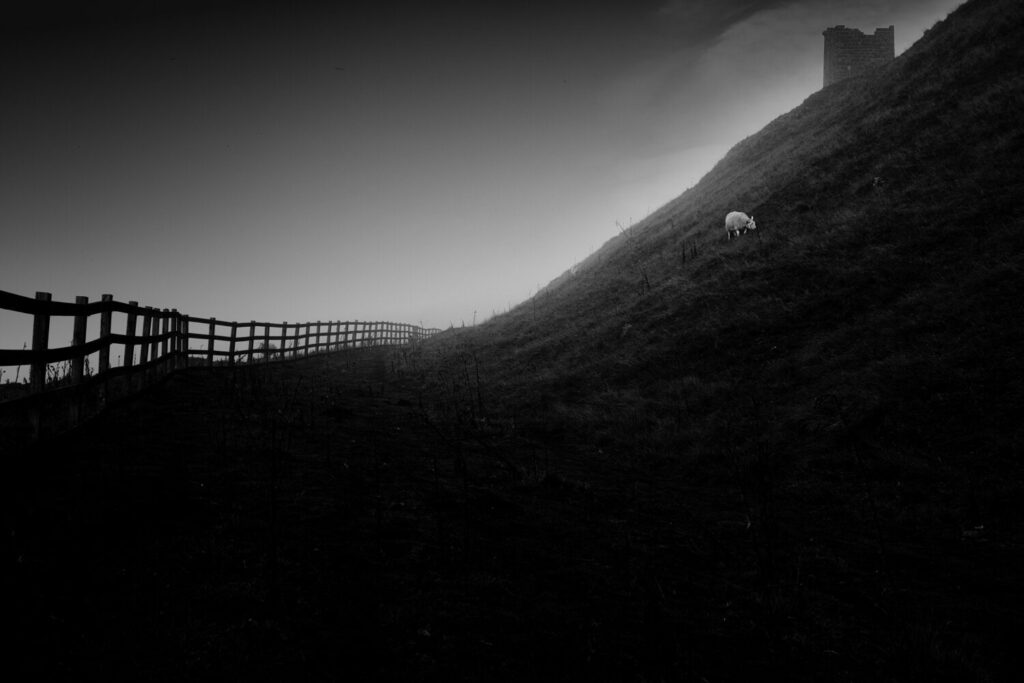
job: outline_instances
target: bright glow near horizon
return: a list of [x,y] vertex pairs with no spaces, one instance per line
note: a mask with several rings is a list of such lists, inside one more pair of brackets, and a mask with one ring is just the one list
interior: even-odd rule
[[[413,5],[342,12],[332,3],[154,3],[151,13],[112,0],[61,21],[39,15],[8,22],[0,49],[0,239],[0,288],[30,297],[40,289],[63,301],[110,292],[116,299],[238,321],[392,320],[441,327],[479,321],[520,302],[617,233],[616,222],[637,221],[694,184],[733,145],[821,88],[822,29],[839,23],[863,29],[896,25],[897,55],[960,3],[956,0],[696,2],[689,0],[649,0],[614,9],[565,0],[534,14],[516,3],[444,10]],[[24,325],[0,313],[0,348],[21,348]]]

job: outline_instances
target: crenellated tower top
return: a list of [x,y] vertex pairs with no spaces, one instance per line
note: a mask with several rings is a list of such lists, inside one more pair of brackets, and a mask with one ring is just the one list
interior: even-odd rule
[[856,76],[892,61],[895,57],[894,26],[876,29],[873,35],[867,35],[858,30],[840,25],[824,30],[824,74],[823,83],[825,87],[849,77]]

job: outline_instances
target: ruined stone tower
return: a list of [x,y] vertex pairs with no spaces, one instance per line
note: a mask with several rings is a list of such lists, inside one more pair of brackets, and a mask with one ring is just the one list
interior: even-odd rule
[[892,61],[895,57],[894,34],[894,26],[876,29],[873,35],[866,35],[859,30],[841,25],[824,30],[824,87],[849,77],[863,74],[869,70]]

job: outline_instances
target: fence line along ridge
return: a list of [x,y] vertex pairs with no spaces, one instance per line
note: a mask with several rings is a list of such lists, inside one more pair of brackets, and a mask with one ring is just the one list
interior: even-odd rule
[[[29,366],[27,384],[0,384],[0,406],[28,403],[30,439],[40,436],[40,419],[48,397],[60,393],[74,393],[67,419],[72,427],[81,420],[84,389],[99,386],[99,408],[106,400],[111,381],[121,377],[122,393],[133,393],[154,380],[178,369],[198,365],[207,366],[290,360],[317,354],[373,346],[395,346],[412,344],[438,333],[439,329],[385,321],[322,321],[298,323],[239,322],[189,316],[172,309],[161,309],[116,301],[111,294],[103,294],[100,301],[89,302],[88,297],[79,296],[74,303],[53,301],[50,293],[38,292],[31,298],[0,290],[0,309],[33,316],[31,349],[0,349],[0,367]],[[71,346],[49,348],[50,325],[52,317],[73,317],[74,323]],[[92,315],[100,315],[99,338],[86,342],[87,320]],[[113,313],[126,314],[124,332],[112,331]],[[111,346],[122,345],[121,365],[111,366]],[[87,359],[98,353],[97,367],[94,372]],[[54,372],[52,365],[64,363],[63,374]],[[193,339],[205,346],[192,348]],[[218,342],[228,345],[226,349],[217,348]]]

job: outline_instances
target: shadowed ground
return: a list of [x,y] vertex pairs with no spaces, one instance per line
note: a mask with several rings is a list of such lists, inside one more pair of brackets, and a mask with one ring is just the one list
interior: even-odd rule
[[906,485],[905,520],[873,518],[871,481],[842,471],[843,460],[788,480],[790,490],[750,503],[750,491],[729,483],[688,484],[685,470],[667,461],[623,462],[549,430],[541,436],[478,419],[472,427],[447,419],[397,353],[374,350],[253,369],[188,370],[58,440],[9,460],[5,480],[5,612],[14,618],[13,654],[22,678],[103,676],[143,680],[213,678],[452,680],[594,679],[637,680],[741,680],[776,669],[792,680],[884,680],[997,678],[1011,666],[1010,640],[1021,625],[1020,545],[990,529],[916,528],[912,511],[942,499],[921,482]]

